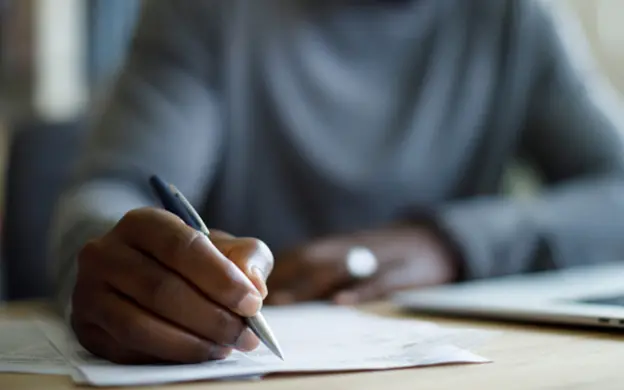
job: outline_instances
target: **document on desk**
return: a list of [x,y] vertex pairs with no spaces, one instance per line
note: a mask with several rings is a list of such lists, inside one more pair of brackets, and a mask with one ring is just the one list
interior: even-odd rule
[[64,357],[62,353],[55,347],[44,332],[38,325],[38,323],[30,320],[14,320],[12,321],[0,321],[0,372],[38,373],[45,374],[69,374],[71,370],[71,366]]
[[226,360],[188,365],[126,366],[113,364],[96,358],[84,350],[72,339],[52,327],[46,331],[50,339],[77,371],[72,375],[75,381],[96,386],[148,385],[173,382],[262,376],[273,373],[335,372],[340,371],[389,369],[452,363],[483,363],[489,361],[466,349],[476,347],[489,338],[490,332],[445,329],[434,324],[404,319],[392,319],[363,313],[357,310],[320,304],[307,305],[279,308],[267,308],[262,311],[279,340],[285,355],[285,361],[280,361],[264,347],[247,354],[235,352]]

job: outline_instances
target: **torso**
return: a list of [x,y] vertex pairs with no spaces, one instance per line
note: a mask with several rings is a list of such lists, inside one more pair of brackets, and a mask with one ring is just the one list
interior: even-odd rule
[[247,5],[250,9],[243,47],[228,47],[242,63],[226,63],[222,68],[235,73],[228,76],[226,110],[231,113],[225,129],[227,142],[220,176],[208,201],[207,217],[214,225],[238,234],[258,236],[275,248],[285,247],[314,236],[382,225],[401,217],[404,211],[430,207],[472,193],[496,191],[504,165],[513,153],[521,125],[529,79],[516,69],[531,61],[520,56],[525,48],[519,38],[510,33],[513,24],[523,21],[503,19],[512,1],[425,0],[397,2],[344,2],[307,9],[303,3],[277,0],[258,2],[232,1],[232,7]]

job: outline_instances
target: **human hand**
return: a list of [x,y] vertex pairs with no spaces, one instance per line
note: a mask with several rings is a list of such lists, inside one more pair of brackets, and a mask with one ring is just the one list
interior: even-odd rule
[[78,275],[72,299],[71,325],[80,343],[93,354],[117,363],[143,363],[166,362],[191,363],[224,358],[234,349],[248,351],[258,347],[259,341],[243,321],[243,316],[252,316],[258,312],[267,293],[265,280],[273,268],[273,257],[266,245],[256,239],[236,237],[212,230],[210,239],[184,224],[182,220],[170,213],[159,209],[146,208],[132,211],[125,215],[115,227],[105,235],[86,244],[78,256]]
[[[458,268],[456,260],[449,249],[439,236],[429,229],[422,227],[398,226],[378,230],[322,239],[294,249],[278,255],[275,268],[268,280],[268,287],[271,292],[265,302],[272,304],[286,304],[310,300],[332,299],[339,304],[353,304],[383,298],[392,293],[404,289],[428,286],[451,282],[458,277]],[[349,271],[346,260],[349,251],[356,247],[364,247],[371,251],[377,259],[377,271],[369,278],[359,280],[353,277]]]

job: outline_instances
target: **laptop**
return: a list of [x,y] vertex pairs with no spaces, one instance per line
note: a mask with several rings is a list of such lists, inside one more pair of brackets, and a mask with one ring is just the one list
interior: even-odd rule
[[610,328],[624,328],[624,261],[617,263],[606,263],[590,266],[580,266],[561,270],[549,271],[472,281],[420,290],[400,292],[393,297],[394,302],[409,311],[431,314],[441,314],[505,320]]

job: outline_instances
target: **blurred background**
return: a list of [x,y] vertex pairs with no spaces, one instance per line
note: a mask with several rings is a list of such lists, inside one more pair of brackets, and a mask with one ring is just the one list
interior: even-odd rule
[[137,0],[0,0],[0,173],[0,193],[2,208],[0,212],[1,246],[0,270],[2,298],[12,300],[47,296],[51,289],[46,272],[47,230],[54,202],[69,173],[69,167],[85,136],[85,128],[82,124],[90,103],[108,82],[122,61],[141,3]]
[[[1,255],[0,260],[0,298],[12,300],[42,297],[51,292],[45,268],[46,234],[52,205],[69,172],[68,168],[84,137],[85,129],[82,123],[92,101],[106,87],[122,62],[141,4],[140,0],[0,0],[0,203]],[[620,21],[624,13],[624,0],[543,0],[558,3],[574,13],[581,23],[600,70],[619,92],[624,92],[624,24]],[[517,167],[511,170],[510,191],[530,191],[532,186],[530,174]]]

